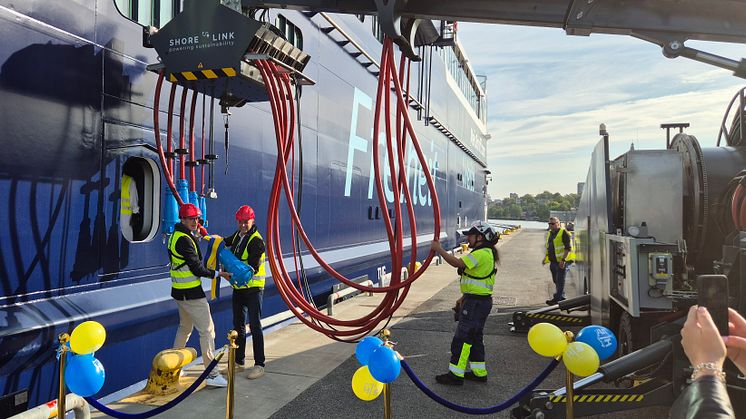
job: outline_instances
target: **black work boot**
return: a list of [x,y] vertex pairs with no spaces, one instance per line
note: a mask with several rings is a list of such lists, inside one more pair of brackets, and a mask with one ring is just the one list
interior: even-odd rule
[[448,385],[454,385],[459,386],[463,385],[464,379],[455,375],[450,372],[444,374],[436,376],[436,381],[441,384]]
[[480,382],[485,383],[483,382],[487,382],[487,376],[477,376],[471,371],[466,371],[464,375],[464,379],[472,381]]

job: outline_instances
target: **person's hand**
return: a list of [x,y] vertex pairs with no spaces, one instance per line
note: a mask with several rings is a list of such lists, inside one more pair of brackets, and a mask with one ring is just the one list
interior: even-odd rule
[[430,247],[432,251],[433,249],[436,253],[440,253],[444,251],[444,250],[441,244],[438,240],[435,240],[431,241],[431,245]]
[[221,271],[220,273],[219,271],[219,276],[227,280],[230,280],[232,276],[232,273],[223,271]]
[[542,259],[542,265],[546,265],[547,263],[546,258]]
[[565,261],[563,260],[561,261],[559,261],[558,264],[560,269],[564,269],[566,265]]
[[[704,363],[714,363],[718,368],[722,368],[726,355],[726,347],[709,313],[705,307],[700,307],[695,305],[690,308],[687,319],[681,331],[682,341],[683,348],[692,366]],[[710,370],[703,370],[703,373],[710,372]]]
[[201,237],[204,237],[209,235],[208,230],[207,232],[206,228],[201,225],[199,225],[198,228],[198,232]]
[[723,337],[727,349],[728,358],[738,367],[742,374],[746,374],[746,320],[736,311],[729,308],[729,312],[728,315],[730,336]]

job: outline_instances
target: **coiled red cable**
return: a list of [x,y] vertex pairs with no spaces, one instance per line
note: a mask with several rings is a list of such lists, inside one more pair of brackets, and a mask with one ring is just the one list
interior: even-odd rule
[[[431,261],[434,253],[430,252],[421,269],[413,272],[416,259],[416,222],[405,170],[405,156],[407,133],[416,152],[432,196],[435,240],[440,236],[440,208],[435,185],[410,120],[401,82],[406,61],[402,59],[398,75],[394,61],[393,41],[386,39],[383,46],[374,117],[374,150],[373,155],[376,190],[383,213],[383,220],[387,232],[392,265],[390,286],[384,287],[372,287],[360,285],[346,278],[325,262],[317,252],[304,230],[294,200],[294,175],[292,185],[288,177],[288,163],[294,169],[294,154],[295,110],[293,92],[288,75],[280,72],[272,62],[258,62],[257,65],[265,82],[272,111],[278,150],[277,162],[268,211],[267,256],[274,281],[281,296],[293,313],[306,325],[336,340],[354,341],[369,333],[379,324],[392,315],[402,303],[412,282],[420,277]],[[302,291],[293,284],[284,262],[280,238],[279,205],[283,190],[293,226],[313,257],[331,276],[345,284],[363,291],[387,293],[381,303],[368,314],[358,319],[346,320],[335,319],[320,312],[304,298]],[[391,179],[395,217],[395,226],[391,220],[380,174],[379,149],[380,116],[383,107],[386,117],[384,124],[389,175]],[[403,263],[403,225],[401,203],[406,203],[409,220],[412,247],[409,279],[402,281],[401,274]],[[396,135],[392,138],[390,93],[392,82],[395,90],[397,119],[395,127]],[[297,258],[299,249],[293,247],[293,259]]]

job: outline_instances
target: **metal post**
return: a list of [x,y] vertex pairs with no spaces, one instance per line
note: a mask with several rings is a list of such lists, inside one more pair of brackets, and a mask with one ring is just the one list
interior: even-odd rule
[[391,419],[392,417],[391,406],[391,397],[390,384],[384,384],[384,390],[383,388],[384,398],[384,419]]
[[57,418],[64,419],[66,410],[65,405],[65,383],[64,376],[66,360],[66,354],[68,350],[67,343],[70,337],[67,333],[63,333],[58,336],[58,340],[60,345],[59,370],[59,384],[57,406]]
[[573,411],[574,394],[573,383],[574,382],[573,378],[573,374],[568,370],[566,370],[566,387],[567,391],[566,398],[566,419],[573,419],[574,416]]
[[[566,387],[567,391],[566,398],[566,419],[573,419],[574,417],[573,409],[574,399],[574,381],[573,374],[566,368]],[[574,340],[574,336],[573,332],[569,331],[565,331],[564,334],[569,344]]]
[[226,404],[226,419],[233,419],[234,415],[233,413],[234,409],[234,381],[235,373],[235,351],[237,347],[236,340],[238,335],[236,330],[230,330],[228,334],[229,348],[228,371],[228,376],[227,380],[228,382]]
[[[390,384],[386,383],[384,386],[383,392],[384,394],[384,419],[392,419],[391,402],[391,393]],[[383,329],[381,332],[381,339],[383,340],[383,344],[390,348],[394,345],[389,341],[391,333],[388,329]]]

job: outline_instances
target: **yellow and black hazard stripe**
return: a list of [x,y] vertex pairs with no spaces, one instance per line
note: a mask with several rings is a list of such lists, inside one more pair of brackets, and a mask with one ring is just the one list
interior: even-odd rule
[[[644,398],[645,394],[629,394],[625,395],[617,394],[596,394],[592,395],[573,395],[573,402],[582,403],[612,403],[619,402],[617,403],[642,402]],[[567,396],[550,396],[550,401],[554,403],[563,403],[567,402]]]
[[526,316],[530,318],[550,320],[567,322],[572,323],[581,323],[589,320],[585,317],[567,316],[554,314],[534,313],[527,313]]
[[190,81],[221,78],[226,77],[235,77],[237,73],[236,69],[231,67],[227,67],[225,68],[206,70],[186,71],[184,72],[170,73],[169,77],[169,81],[174,82]]

